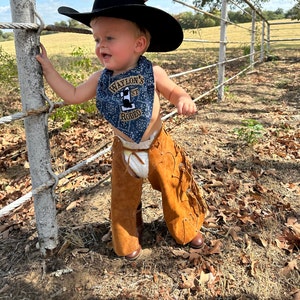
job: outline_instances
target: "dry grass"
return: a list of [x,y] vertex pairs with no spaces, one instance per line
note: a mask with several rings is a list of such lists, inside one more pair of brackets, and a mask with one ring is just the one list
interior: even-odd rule
[[[94,41],[92,35],[86,34],[64,33],[44,35],[41,38],[41,42],[45,44],[50,55],[69,55],[75,47],[81,47],[87,50],[87,52],[93,55],[94,47]],[[193,30],[186,30],[183,36],[187,39],[200,39],[208,42],[198,43],[200,42],[185,42],[179,47],[178,51],[195,50],[199,48],[204,49],[212,48],[217,49],[219,48],[220,33],[220,26],[205,28],[201,28]],[[251,42],[251,22],[238,25],[228,25],[227,34],[228,47],[243,47]],[[300,23],[295,24],[283,25],[275,25],[271,26],[271,39],[295,38],[300,29]],[[0,42],[0,44],[7,53],[15,54],[14,41]],[[289,42],[280,42],[275,46],[287,47],[287,46],[295,48],[299,47],[300,41],[293,41]],[[261,38],[261,23],[257,23],[258,27],[256,28],[257,42],[260,42]],[[288,22],[291,20],[281,20],[277,21],[270,21],[271,24],[277,22]]]

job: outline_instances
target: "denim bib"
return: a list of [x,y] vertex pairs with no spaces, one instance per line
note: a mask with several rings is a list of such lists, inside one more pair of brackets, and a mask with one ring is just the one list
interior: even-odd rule
[[96,106],[105,119],[116,128],[132,139],[136,143],[140,142],[151,120],[154,98],[154,79],[152,63],[143,56],[141,56],[136,67],[130,70],[115,76],[112,76],[112,70],[104,69],[100,77],[97,88],[96,99]]

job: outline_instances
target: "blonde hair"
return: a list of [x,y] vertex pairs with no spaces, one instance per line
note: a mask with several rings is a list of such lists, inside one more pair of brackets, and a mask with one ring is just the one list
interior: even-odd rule
[[151,35],[149,31],[144,27],[140,25],[137,23],[133,22],[136,26],[139,32],[138,36],[143,36],[145,37],[147,42],[144,52],[146,52],[150,44],[151,40]]
[[[143,52],[143,53],[146,52],[150,44],[151,40],[151,35],[147,28],[133,21],[121,18],[118,18],[125,20],[134,24],[137,30],[137,34],[136,35],[137,37],[144,36],[146,39],[147,43],[144,51]],[[98,18],[104,17],[102,16],[95,16],[95,17],[91,19],[90,24],[95,23],[96,23]],[[112,18],[114,18],[113,16]]]

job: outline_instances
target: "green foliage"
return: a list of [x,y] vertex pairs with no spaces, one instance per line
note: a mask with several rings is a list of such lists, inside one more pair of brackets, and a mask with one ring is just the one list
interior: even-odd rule
[[14,36],[13,32],[3,32],[1,29],[0,32],[0,42],[4,41],[8,41],[13,40]]
[[[221,7],[222,1],[223,0],[194,0],[193,3],[196,7],[203,7],[208,6],[211,8]],[[257,7],[261,7],[261,4],[265,2],[269,2],[271,0],[252,0],[254,1],[250,1]],[[242,0],[237,0],[234,2],[240,5],[245,5],[245,2]]]
[[[174,16],[178,21],[184,30],[187,29],[192,29],[210,27],[216,26],[220,23],[218,19],[205,15],[198,13],[186,12],[184,12]],[[219,15],[219,11],[215,11],[215,15]]]
[[74,85],[76,85],[84,80],[85,76],[84,73],[89,70],[92,66],[92,62],[90,58],[87,55],[87,51],[80,47],[78,47],[73,49],[71,56],[73,58],[71,62],[68,66],[68,72],[66,73],[62,73],[62,77]]
[[300,0],[297,0],[295,5],[292,9],[287,12],[287,17],[291,18],[293,20],[298,20],[299,22],[300,18]]
[[252,119],[247,119],[242,121],[242,126],[239,128],[235,128],[233,133],[237,134],[238,138],[251,145],[256,143],[262,138],[264,130],[264,128],[262,124],[256,120]]
[[16,60],[13,56],[7,53],[3,50],[2,46],[0,46],[0,83],[6,87],[11,87],[15,86],[16,80],[17,82],[18,74]]
[[275,11],[264,11],[263,14],[266,19],[271,20],[275,20],[284,19],[285,17],[285,15],[283,9],[278,9]]
[[[87,55],[87,51],[80,47],[76,47],[78,48],[74,48],[71,54],[72,58],[73,58],[71,62],[68,66],[68,73],[62,73],[62,77],[71,83],[76,86],[85,79],[85,73],[89,71],[91,72],[92,65],[92,61]],[[85,112],[89,114],[93,114],[97,111],[96,108],[95,103],[91,102],[87,102],[79,105],[73,105],[67,106],[57,109],[55,113],[51,116],[54,120],[63,122],[63,129],[68,129],[71,125],[72,121],[77,120],[81,112]]]
[[[194,1],[194,6],[198,7],[207,11],[207,6],[209,6],[209,13],[217,17],[215,18],[205,14],[199,13],[185,12],[178,14],[174,16],[179,22],[183,29],[191,29],[218,26],[220,25],[220,6],[221,1],[214,0],[202,0],[198,1]],[[228,17],[231,23],[246,23],[251,22],[252,18],[252,9],[249,7],[245,7],[244,11],[238,10],[239,11],[231,10],[228,11]],[[270,20],[274,20],[283,19],[287,17],[283,10],[279,8],[275,11],[264,11],[262,12],[266,19]],[[290,10],[290,14],[294,16],[296,15],[295,11]],[[266,2],[269,0],[261,0],[256,2]]]

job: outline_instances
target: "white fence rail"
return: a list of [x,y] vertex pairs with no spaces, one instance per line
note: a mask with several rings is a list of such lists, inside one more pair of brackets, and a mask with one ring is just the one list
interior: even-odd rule
[[[270,51],[271,47],[271,43],[275,48],[276,44],[277,46],[283,43],[283,41],[285,45],[290,43],[291,42],[300,41],[300,21],[294,21],[290,22],[286,21],[284,22],[270,22],[268,23],[267,32],[267,36],[266,40],[267,44],[267,51]],[[290,29],[291,34],[290,35],[286,35],[285,38],[282,38],[282,34],[278,34],[281,33],[279,32],[285,30],[285,33],[288,29]]]
[[[56,175],[52,170],[50,154],[47,122],[49,112],[63,104],[52,103],[44,94],[42,73],[40,67],[35,58],[38,50],[40,30],[50,30],[61,31],[60,29],[51,25],[45,26],[35,10],[35,0],[11,0],[12,18],[12,24],[0,23],[0,28],[14,28],[16,53],[23,111],[14,115],[0,118],[0,125],[9,123],[24,117],[29,164],[33,191],[0,210],[0,218],[5,216],[30,199],[34,197],[35,214],[40,247],[42,255],[46,255],[57,247],[58,241],[58,228],[56,219],[55,198],[54,191],[58,181],[70,173],[79,170],[99,157],[110,151],[109,147],[60,174]],[[243,28],[250,31],[249,45],[251,50],[249,55],[226,60],[227,34],[227,28],[230,23],[227,19],[227,0],[222,0],[222,7],[220,40],[216,42],[217,37],[213,37],[215,41],[204,40],[205,42],[218,43],[220,47],[219,58],[218,62],[203,67],[170,76],[177,77],[198,72],[212,68],[218,69],[218,81],[217,85],[197,97],[194,101],[200,100],[213,92],[218,90],[218,97],[221,102],[224,96],[224,86],[241,74],[252,68],[256,62],[263,60],[265,45],[264,30],[262,30],[259,60],[255,60],[255,50],[256,28],[258,23],[262,23],[262,28],[268,23],[248,0],[244,2],[253,10],[251,29]],[[249,65],[225,81],[225,64],[249,57]],[[173,111],[163,117],[164,121],[177,112]],[[193,7],[197,11],[206,14],[211,14]],[[37,25],[36,19],[40,19],[40,25]],[[174,1],[186,5],[183,1]],[[231,26],[239,26],[232,23]],[[197,40],[185,40],[194,42]],[[91,33],[86,31],[80,33]],[[62,31],[70,31],[65,29]]]

